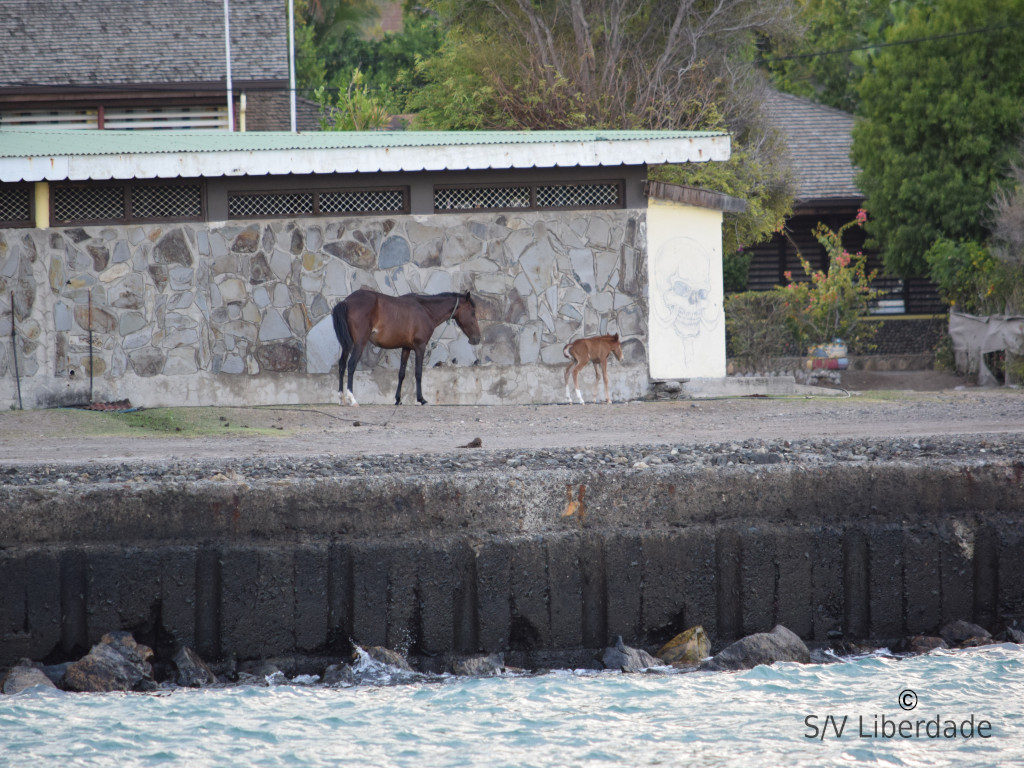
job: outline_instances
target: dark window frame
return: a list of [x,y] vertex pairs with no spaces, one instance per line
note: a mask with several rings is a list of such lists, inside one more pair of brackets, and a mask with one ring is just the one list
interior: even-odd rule
[[[160,180],[118,180],[114,181],[72,181],[51,183],[49,199],[51,227],[79,226],[124,225],[146,223],[188,223],[203,222],[207,220],[207,186],[204,180],[187,181],[183,180],[174,181]],[[119,218],[62,219],[57,217],[55,209],[55,198],[57,191],[64,189],[120,189],[122,193],[122,200],[124,216]],[[133,189],[155,187],[198,187],[200,196],[200,212],[194,216],[146,217],[134,216],[132,210]]]
[[0,228],[8,229],[23,228],[31,228],[35,226],[36,212],[34,183],[29,182],[17,182],[3,185],[5,189],[11,188],[17,191],[23,188],[27,197],[28,209],[28,219],[4,219],[0,218]]
[[[625,191],[625,179],[598,179],[565,183],[555,180],[495,183],[479,182],[456,184],[438,184],[432,186],[432,199],[435,200],[434,213],[441,214],[450,214],[484,212],[522,212],[545,211],[586,210],[620,210],[626,208]],[[524,207],[499,206],[472,208],[437,208],[436,203],[437,191],[454,190],[471,190],[474,189],[529,189],[529,204]],[[537,188],[542,187],[596,187],[599,186],[615,186],[618,201],[616,205],[542,206],[537,204]]]
[[[411,193],[408,185],[392,185],[376,187],[336,187],[292,189],[254,190],[229,189],[226,194],[226,203],[228,211],[228,221],[241,221],[253,218],[267,219],[311,218],[330,218],[360,216],[379,216],[408,215],[411,210]],[[235,216],[230,213],[232,201],[237,198],[294,195],[308,194],[312,196],[312,211],[308,213],[304,212],[294,212],[275,214],[263,214],[257,217],[247,216]],[[378,210],[331,211],[325,212],[321,210],[321,196],[333,194],[370,194],[378,192],[397,192],[401,195],[402,203],[400,209]]]

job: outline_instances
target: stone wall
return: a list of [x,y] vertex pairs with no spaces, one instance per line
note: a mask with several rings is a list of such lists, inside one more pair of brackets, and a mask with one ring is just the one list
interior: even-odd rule
[[[549,402],[561,399],[562,346],[574,337],[608,332],[621,333],[626,356],[612,395],[623,400],[646,392],[646,221],[643,209],[608,211],[274,220],[234,224],[164,224],[0,231],[0,408],[18,404],[17,384],[25,408],[129,400],[136,406],[325,402],[335,397],[337,344],[329,325],[333,305],[356,288],[369,287],[390,294],[471,290],[477,300],[484,343],[473,348],[454,325],[439,330],[425,366],[424,387],[447,402]],[[372,350],[365,355],[355,389],[361,403],[392,402],[399,353]],[[12,313],[17,346],[11,347]]]
[[0,486],[0,520],[0,668],[21,658],[75,659],[107,632],[124,628],[148,645],[188,645],[209,661],[234,656],[241,660],[296,653],[340,655],[352,640],[443,660],[448,653],[523,652],[527,666],[577,663],[620,635],[627,644],[656,647],[689,626],[701,623],[718,646],[781,622],[806,640],[825,641],[839,633],[849,640],[891,641],[965,618],[993,630],[1024,618],[1022,478],[1017,467],[971,463],[890,462],[835,465],[706,468],[669,465],[642,470],[545,470],[330,477],[292,482],[262,479]]

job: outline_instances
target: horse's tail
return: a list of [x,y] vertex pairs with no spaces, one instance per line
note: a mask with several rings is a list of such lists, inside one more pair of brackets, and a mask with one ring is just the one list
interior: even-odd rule
[[336,336],[343,349],[346,350],[353,348],[354,344],[347,318],[347,306],[345,301],[341,301],[335,306],[332,312],[332,318]]

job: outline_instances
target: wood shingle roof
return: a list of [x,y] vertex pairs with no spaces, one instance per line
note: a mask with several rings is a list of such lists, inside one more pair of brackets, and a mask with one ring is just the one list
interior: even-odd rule
[[[100,87],[114,85],[204,83],[226,80],[223,0],[48,0],[4,0],[0,5],[0,88],[77,87]],[[238,81],[288,80],[287,12],[284,3],[277,0],[237,0],[230,5],[232,79]]]
[[765,106],[770,120],[784,134],[796,183],[796,205],[832,200],[862,200],[864,196],[854,180],[858,170],[853,166],[850,155],[854,117],[846,112],[816,103],[808,99],[771,90],[768,95]]

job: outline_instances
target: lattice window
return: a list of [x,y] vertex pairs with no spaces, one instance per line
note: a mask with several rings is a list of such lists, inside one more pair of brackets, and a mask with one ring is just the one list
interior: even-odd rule
[[254,218],[308,215],[313,215],[313,195],[309,193],[284,193],[275,194],[229,195],[228,208],[230,218]]
[[131,198],[132,219],[199,219],[202,215],[202,185],[184,185],[180,184],[148,185],[133,186]]
[[324,214],[361,213],[369,214],[376,213],[400,213],[406,211],[406,203],[404,189],[383,189],[378,190],[343,191],[339,192],[324,192],[319,195],[319,213]]
[[32,186],[25,184],[10,184],[8,185],[0,185],[0,225],[7,226],[31,226],[31,202]]
[[528,209],[531,205],[531,195],[529,186],[504,186],[500,187],[482,187],[434,188],[434,209],[441,211]]
[[79,186],[55,186],[52,190],[52,213],[54,222],[81,222],[98,220],[109,221],[123,221],[125,217],[125,185],[101,186]]
[[558,185],[538,186],[536,190],[536,205],[541,208],[589,208],[618,206],[620,201],[620,188],[618,184],[610,183],[600,184]]

